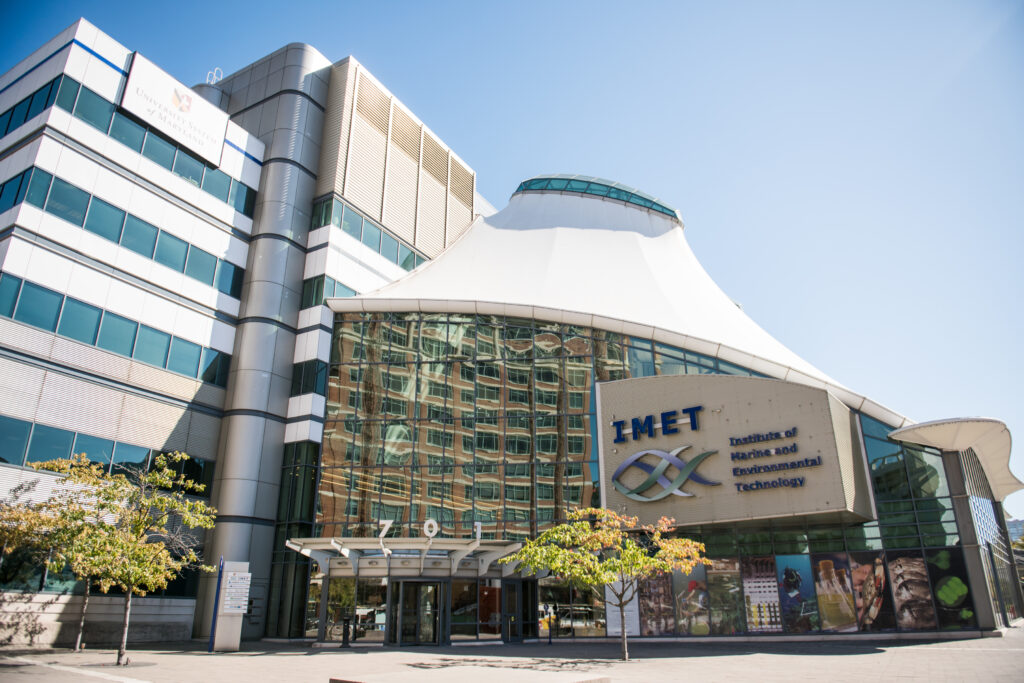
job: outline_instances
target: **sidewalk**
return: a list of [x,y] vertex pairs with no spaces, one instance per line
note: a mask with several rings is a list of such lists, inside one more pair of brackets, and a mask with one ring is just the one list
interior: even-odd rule
[[618,644],[588,642],[439,648],[387,648],[319,649],[267,642],[245,643],[241,653],[208,654],[199,642],[170,644],[164,649],[130,649],[130,666],[119,668],[109,665],[116,659],[112,650],[99,650],[75,654],[65,651],[0,651],[0,681],[75,683],[106,681],[165,683],[184,681],[209,681],[220,683],[274,681],[352,681],[379,682],[418,681],[456,683],[502,683],[506,681],[548,683],[596,681],[756,681],[891,680],[961,681],[967,679],[1024,680],[1024,628],[1009,629],[1003,638],[921,642],[859,641],[708,643],[631,643],[632,662],[618,662]]

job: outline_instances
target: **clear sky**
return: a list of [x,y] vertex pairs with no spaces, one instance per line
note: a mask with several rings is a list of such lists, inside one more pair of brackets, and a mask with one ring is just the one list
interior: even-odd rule
[[[292,41],[308,42],[333,61],[353,54],[478,173],[478,190],[500,209],[521,180],[540,173],[577,173],[607,177],[639,188],[681,209],[689,242],[711,276],[752,318],[800,355],[842,383],[917,421],[979,415],[1001,418],[1024,440],[1022,273],[1024,194],[1024,1],[993,0],[902,2],[345,2],[24,2],[5,5],[0,30],[0,73],[82,15],[127,47],[142,53],[187,84],[201,83],[215,66],[228,73]],[[1024,518],[1023,491],[1007,500],[1009,512]],[[1024,480],[1024,454],[1017,447],[1011,467]]]

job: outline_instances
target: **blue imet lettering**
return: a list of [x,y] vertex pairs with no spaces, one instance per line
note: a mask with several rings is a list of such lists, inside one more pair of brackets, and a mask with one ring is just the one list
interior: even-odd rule
[[697,413],[702,411],[703,406],[696,406],[682,409],[681,412],[689,415],[690,421],[690,426],[691,430],[695,431],[699,430],[697,418]]
[[613,443],[622,443],[626,441],[626,439],[623,434],[623,429],[625,425],[625,420],[618,420],[611,423],[615,428],[616,436]]
[[679,428],[674,426],[677,421],[676,415],[677,411],[672,411],[662,412],[660,416],[661,417],[662,433],[664,435],[679,433]]
[[647,415],[642,420],[639,418],[632,418],[631,424],[632,428],[632,436],[633,440],[639,440],[641,432],[647,433],[649,437],[654,437],[654,426],[653,415]]

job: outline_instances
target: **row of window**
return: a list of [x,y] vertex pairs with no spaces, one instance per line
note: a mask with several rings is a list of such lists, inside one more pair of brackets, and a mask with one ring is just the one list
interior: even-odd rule
[[68,76],[61,76],[56,101],[57,105],[150,160],[182,177],[249,218],[253,216],[256,194],[256,190],[233,178],[217,168],[202,161],[171,140],[152,129],[140,123],[110,102]]
[[[101,465],[106,472],[114,473],[145,472],[151,465],[161,450],[151,449],[0,415],[0,462],[19,466],[67,458],[72,454],[86,455],[90,462]],[[195,495],[209,497],[213,478],[214,463],[193,458],[189,458],[176,465],[190,480],[205,485],[204,491]]]
[[413,269],[428,259],[414,251],[392,235],[385,229],[364,217],[357,211],[337,197],[330,197],[315,203],[313,207],[311,228],[314,229],[328,225],[340,227],[344,232],[408,271]]
[[229,354],[188,341],[9,274],[4,272],[0,277],[0,315],[65,337],[180,374],[226,388],[231,358]]
[[60,79],[59,75],[29,95],[10,108],[0,114],[0,138],[13,131],[48,108],[52,106],[57,96]]
[[300,308],[304,309],[321,305],[326,298],[356,296],[357,292],[351,288],[339,282],[328,276],[321,275],[303,281],[301,304]]
[[244,269],[228,261],[221,259],[108,203],[49,173],[33,167],[4,182],[0,189],[0,212],[5,211],[23,200],[47,212],[143,256],[236,298],[240,298]]

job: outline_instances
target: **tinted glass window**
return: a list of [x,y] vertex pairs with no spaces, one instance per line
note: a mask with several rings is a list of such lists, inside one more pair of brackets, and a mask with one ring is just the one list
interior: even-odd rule
[[59,324],[58,333],[62,335],[90,345],[95,345],[101,317],[101,309],[69,297],[65,301]]
[[243,184],[235,180],[232,180],[229,201],[237,211],[248,217],[252,217],[253,213],[255,198],[255,191]]
[[381,229],[368,221],[364,221],[363,230],[362,243],[375,251],[379,251],[380,247]]
[[398,262],[398,241],[386,233],[382,233],[381,239],[380,252],[384,257],[393,262]]
[[0,115],[0,136],[5,135],[11,119],[12,110],[9,109],[1,114]]
[[174,337],[171,342],[170,351],[166,369],[192,377],[197,377],[202,349],[199,345],[179,338]]
[[125,219],[125,212],[94,196],[90,203],[85,224],[86,229],[116,243],[120,240],[122,227]]
[[30,119],[42,112],[46,106],[50,90],[51,84],[47,84],[35,92],[32,97],[27,116],[27,119]]
[[0,462],[18,465],[22,464],[31,426],[31,423],[5,416],[0,416]]
[[129,214],[126,219],[123,234],[121,240],[121,245],[148,258],[152,259],[158,232],[157,228]]
[[161,232],[158,239],[154,259],[158,262],[180,272],[184,270],[188,248],[188,244],[184,241],[166,232]]
[[244,273],[243,269],[227,261],[220,261],[217,277],[217,288],[222,292],[236,298],[240,298],[243,277]]
[[183,150],[179,149],[174,162],[173,171],[177,174],[188,180],[198,186],[202,183],[204,164]]
[[140,324],[133,354],[134,359],[163,368],[166,364],[171,335]]
[[106,133],[109,128],[114,109],[114,105],[104,99],[86,87],[82,87],[74,111],[74,115]]
[[14,316],[15,320],[51,331],[55,331],[63,297],[64,296],[55,292],[26,281],[23,285]]
[[218,375],[218,371],[220,355],[219,351],[209,348],[203,348],[202,352],[201,367],[200,369],[201,373],[200,379],[204,382],[215,383]]
[[114,448],[112,474],[131,472],[142,473],[146,471],[150,454],[150,449],[117,442]]
[[56,104],[70,113],[74,106],[80,86],[77,81],[66,76],[61,78]]
[[6,211],[14,206],[19,192],[20,187],[23,181],[27,183],[27,179],[24,174],[20,174],[4,183],[0,191],[0,212]]
[[50,213],[79,226],[83,224],[90,197],[88,193],[58,178],[54,178],[46,203],[45,210]]
[[185,274],[208,285],[213,284],[217,263],[217,259],[212,255],[194,246],[190,246],[188,250],[187,262],[185,270]]
[[26,195],[26,201],[39,208],[43,208],[52,178],[51,174],[34,167],[28,191]]
[[69,457],[75,433],[68,431],[43,425],[37,424],[33,428],[27,456],[26,462],[42,462]]
[[21,284],[21,280],[18,278],[9,274],[2,274],[0,277],[0,315],[10,318],[13,314]]
[[346,206],[344,210],[344,215],[342,223],[342,228],[344,232],[358,240],[361,238],[362,224],[362,216]]
[[137,327],[137,323],[107,311],[103,316],[97,345],[102,348],[121,355],[130,357],[134,344]]
[[142,150],[146,132],[145,128],[133,121],[121,112],[115,112],[109,134],[113,138],[137,152]]
[[415,255],[413,251],[404,245],[399,244],[399,265],[406,270],[412,270],[415,266]]
[[148,131],[143,148],[143,155],[169,170],[172,169],[176,149],[175,145],[160,136],[152,131]]
[[20,102],[12,109],[11,118],[8,128],[8,131],[12,131],[23,124],[25,122],[31,99],[27,98]]
[[102,465],[107,468],[111,461],[114,445],[114,441],[99,438],[82,434],[77,434],[72,451],[75,455],[85,454],[90,462]]
[[207,167],[202,182],[202,188],[207,192],[225,203],[228,199],[230,191],[231,179],[228,175],[216,168]]

